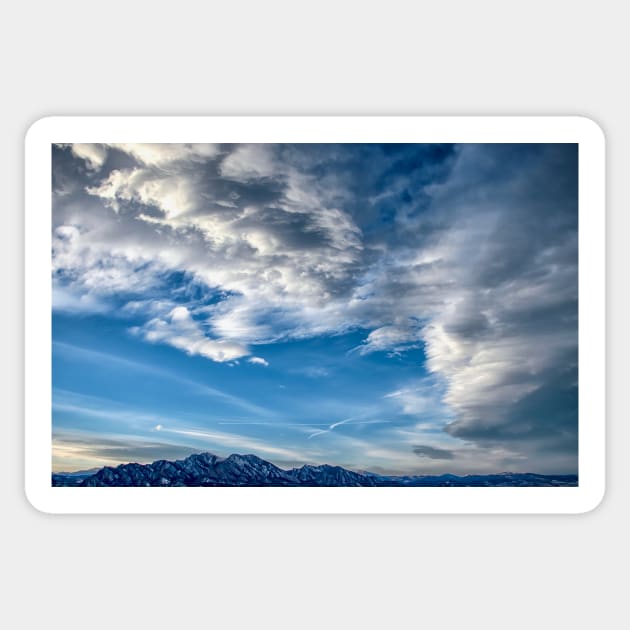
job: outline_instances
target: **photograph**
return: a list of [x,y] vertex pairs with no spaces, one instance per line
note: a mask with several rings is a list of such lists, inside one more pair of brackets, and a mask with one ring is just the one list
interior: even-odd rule
[[580,485],[578,413],[578,258],[579,142],[453,142],[49,143],[51,174],[51,380],[51,487],[209,487],[575,487]]

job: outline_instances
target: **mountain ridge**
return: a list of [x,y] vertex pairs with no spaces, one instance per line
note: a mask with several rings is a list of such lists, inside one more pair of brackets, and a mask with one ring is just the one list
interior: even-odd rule
[[463,487],[486,486],[494,487],[507,486],[578,486],[578,475],[545,475],[533,473],[512,473],[508,472],[480,475],[455,475],[447,473],[440,475],[382,475],[365,471],[357,472],[338,466],[326,464],[316,465],[306,464],[300,467],[285,470],[253,454],[232,454],[226,457],[220,457],[211,453],[195,453],[181,460],[157,460],[149,464],[130,463],[77,473],[52,473],[52,486],[97,487],[146,487],[245,486],[262,487],[266,486],[331,487],[434,487],[457,486]]

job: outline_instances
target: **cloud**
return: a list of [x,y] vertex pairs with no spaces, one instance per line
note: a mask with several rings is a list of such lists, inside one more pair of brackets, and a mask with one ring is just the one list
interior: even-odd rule
[[261,365],[267,367],[269,366],[269,363],[263,358],[254,356],[248,359],[248,362],[257,365]]
[[397,406],[403,414],[415,417],[419,420],[429,420],[434,426],[443,425],[454,416],[452,412],[444,402],[445,393],[445,387],[437,378],[425,377],[403,388],[393,391],[385,395],[384,398]]
[[[278,445],[273,437],[258,438],[238,433],[214,430],[201,426],[183,426],[176,414],[169,416],[162,415],[104,398],[81,394],[56,388],[53,393],[53,414],[74,414],[83,420],[90,418],[107,421],[109,432],[105,433],[102,428],[97,432],[86,430],[65,430],[55,429],[53,454],[56,470],[70,469],[60,464],[61,460],[83,460],[83,464],[74,462],[73,467],[79,468],[89,461],[91,465],[109,465],[134,461],[152,461],[159,458],[172,458],[195,452],[210,450],[224,454],[249,452],[264,453],[278,461],[289,460],[294,462],[315,457],[320,453],[315,449],[296,449]],[[201,413],[196,416],[186,415],[199,424],[207,420],[207,413]],[[240,425],[238,422],[223,422],[224,425]]]
[[196,441],[206,442],[223,448],[234,449],[238,452],[249,452],[262,453],[270,456],[284,458],[294,461],[299,461],[304,459],[304,451],[298,451],[273,445],[261,440],[244,436],[196,428],[176,429],[163,428],[162,431],[194,439]]
[[98,306],[98,311],[113,310],[118,306],[115,302],[108,305],[108,298],[114,297],[119,298],[134,294],[141,295],[157,288],[161,282],[160,276],[166,272],[166,266],[136,245],[134,250],[119,251],[115,242],[109,243],[106,224],[101,227],[104,233],[99,233],[98,229],[93,231],[86,225],[80,228],[72,222],[55,227],[52,238],[53,306],[62,308],[68,305],[86,303]]
[[83,160],[90,170],[99,171],[104,164],[111,149],[117,150],[131,157],[139,164],[146,166],[165,167],[178,162],[202,162],[217,155],[220,149],[218,145],[193,143],[184,144],[180,143],[137,143],[133,144],[127,143],[87,144],[75,143],[58,146],[70,148],[73,155]]
[[[97,196],[106,201],[116,212],[120,212],[121,204],[132,202],[154,207],[163,212],[167,218],[174,218],[195,208],[198,201],[194,177],[188,177],[178,174],[165,174],[162,170],[145,168],[134,168],[122,170],[114,170],[110,172],[109,176],[98,185],[86,189],[89,194]],[[152,216],[141,215],[137,217],[149,221],[156,220]]]
[[[175,382],[185,387],[187,391],[193,394],[209,397],[242,410],[253,416],[277,416],[275,412],[250,402],[242,398],[203,383],[183,377],[178,372],[151,364],[135,361],[115,355],[80,347],[70,344],[53,341],[53,356],[60,354],[66,358],[71,359],[90,362],[100,365],[105,364],[150,375],[171,382]],[[101,399],[92,400],[81,397],[80,405],[85,412],[96,411],[100,413],[106,402]],[[70,393],[75,400],[78,395]]]
[[[220,287],[230,297],[212,311],[211,325],[218,336],[241,342],[286,336],[297,337],[310,334],[317,321],[323,332],[339,327],[342,314],[332,299],[351,287],[351,274],[361,255],[361,232],[349,215],[339,208],[318,205],[318,195],[306,190],[315,180],[306,178],[298,192],[297,183],[287,184],[283,176],[261,184],[246,184],[218,177],[218,160],[196,167],[194,162],[180,160],[167,170],[144,166],[111,170],[98,182],[87,187],[87,192],[113,210],[114,216],[100,210],[91,215],[80,215],[61,203],[55,213],[59,221],[71,219],[79,225],[82,242],[90,247],[81,251],[78,242],[66,256],[56,255],[58,265],[81,292],[87,274],[102,278],[103,270],[97,261],[104,259],[116,269],[116,276],[130,283],[135,274],[129,273],[131,265],[148,264],[152,281],[166,270],[184,270],[207,287]],[[280,315],[273,327],[259,321],[273,311]],[[330,308],[331,318],[322,319],[320,307]]]
[[69,290],[63,286],[59,286],[57,282],[53,281],[52,303],[52,307],[54,311],[69,313],[103,313],[109,310],[106,304],[100,300],[97,296],[88,292],[82,294]]
[[357,348],[358,352],[363,355],[379,351],[387,351],[390,355],[399,354],[405,351],[419,346],[420,337],[418,328],[414,329],[410,326],[388,325],[376,329],[369,333],[367,338],[362,345]]
[[53,435],[52,446],[53,471],[57,472],[78,470],[92,467],[113,466],[133,462],[147,464],[161,459],[172,460],[184,458],[194,453],[198,453],[201,449],[165,441],[152,441],[141,437],[127,436],[118,438],[75,432],[56,431]]
[[286,165],[275,164],[273,146],[262,144],[245,144],[238,147],[225,158],[221,165],[220,172],[226,178],[244,181],[268,177],[278,174],[278,168],[282,168]]
[[555,433],[556,449],[574,448],[577,429],[577,406],[564,406],[565,420],[559,424],[553,410],[552,399],[565,401],[570,397],[567,373],[575,373],[577,366],[577,151],[574,145],[547,145],[518,152],[510,147],[471,147],[464,150],[450,180],[433,193],[437,211],[457,201],[451,227],[441,240],[442,256],[452,261],[452,285],[446,293],[445,307],[435,313],[424,330],[429,369],[447,381],[445,401],[457,414],[447,430],[452,435],[484,445],[500,443],[510,435],[524,443],[518,448],[535,453],[535,435],[547,427],[547,434]]
[[178,162],[203,162],[209,158],[215,157],[219,152],[219,146],[212,144],[204,144],[194,143],[190,144],[172,143],[114,143],[107,146],[124,152],[133,157],[137,161],[143,165],[163,167]]
[[297,368],[293,371],[298,374],[301,374],[310,378],[324,378],[330,375],[330,371],[328,368],[321,366],[306,366],[301,368]]
[[71,145],[71,150],[73,155],[83,160],[90,170],[97,171],[101,169],[107,157],[107,149],[101,144],[82,144],[76,143]]
[[414,445],[413,452],[420,457],[438,460],[450,460],[454,459],[454,455],[452,451],[446,449],[433,447],[428,445]]
[[153,318],[141,327],[134,328],[134,332],[141,335],[146,341],[165,343],[186,352],[190,355],[199,355],[217,362],[232,361],[241,357],[247,356],[250,352],[247,347],[230,341],[211,339],[205,335],[199,323],[194,320],[185,306],[177,306],[168,313],[165,318]]

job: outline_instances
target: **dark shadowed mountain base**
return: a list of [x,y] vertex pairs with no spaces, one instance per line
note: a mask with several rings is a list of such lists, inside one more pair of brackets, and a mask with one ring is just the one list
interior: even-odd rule
[[229,486],[321,486],[329,487],[368,486],[372,487],[417,486],[435,487],[452,486],[468,487],[479,486],[578,486],[578,475],[543,475],[528,473],[508,473],[458,476],[454,475],[391,476],[379,475],[367,472],[358,473],[336,466],[325,465],[315,466],[308,465],[289,470],[284,470],[254,455],[243,455],[233,454],[224,459],[209,453],[193,454],[184,460],[171,461],[161,460],[145,465],[133,463],[82,473],[56,473],[52,475],[52,486],[114,487]]

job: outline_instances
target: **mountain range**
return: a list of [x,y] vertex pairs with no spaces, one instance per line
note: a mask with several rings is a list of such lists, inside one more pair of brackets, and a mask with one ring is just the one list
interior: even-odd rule
[[339,466],[325,465],[305,465],[301,467],[285,470],[252,454],[232,454],[225,458],[209,453],[198,453],[177,461],[158,460],[150,464],[129,463],[113,467],[70,473],[52,473],[52,486],[110,487],[149,486],[167,487],[188,486],[309,486],[339,487],[358,486],[384,487],[417,486],[435,487],[452,486],[578,486],[578,475],[548,475],[504,472],[496,474],[459,476],[450,474],[405,476],[382,475],[369,472],[355,472]]

